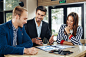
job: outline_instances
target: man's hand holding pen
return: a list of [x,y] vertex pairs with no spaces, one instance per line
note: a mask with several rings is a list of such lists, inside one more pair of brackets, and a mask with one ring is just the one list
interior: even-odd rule
[[40,37],[36,37],[38,38],[34,38],[33,37],[32,42],[38,44],[39,45],[43,45],[43,43]]

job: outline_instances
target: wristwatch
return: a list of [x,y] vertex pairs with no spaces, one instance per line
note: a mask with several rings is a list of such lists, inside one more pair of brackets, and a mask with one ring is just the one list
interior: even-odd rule
[[68,36],[72,34],[70,33],[67,34]]

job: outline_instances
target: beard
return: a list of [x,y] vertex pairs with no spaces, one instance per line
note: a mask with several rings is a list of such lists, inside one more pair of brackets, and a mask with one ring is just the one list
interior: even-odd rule
[[42,18],[37,18],[36,22],[41,22],[42,20]]

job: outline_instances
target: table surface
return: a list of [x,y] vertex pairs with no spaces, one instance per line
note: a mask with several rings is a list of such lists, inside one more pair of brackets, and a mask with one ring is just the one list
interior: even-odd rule
[[86,46],[75,46],[75,48],[68,48],[64,50],[68,50],[73,52],[73,54],[67,55],[63,55],[55,54],[43,51],[43,50],[38,49],[38,54],[34,55],[25,55],[27,54],[21,55],[11,55],[9,54],[4,56],[7,57],[78,57],[86,53]]

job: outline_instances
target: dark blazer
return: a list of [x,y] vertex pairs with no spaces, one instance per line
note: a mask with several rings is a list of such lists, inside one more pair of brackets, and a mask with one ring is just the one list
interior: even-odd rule
[[11,46],[13,45],[13,34],[12,21],[8,21],[10,22],[7,22],[3,24],[0,25],[0,55],[5,54],[23,54],[24,47],[25,48],[29,48],[33,46],[33,44],[30,38],[27,34],[24,27],[22,28],[19,27],[18,29],[17,36],[17,43],[16,47]]
[[[37,32],[36,26],[34,18],[32,19],[27,21],[27,24],[25,24],[25,28],[27,33],[30,37],[31,39],[34,38],[38,37]],[[43,21],[42,20],[42,25],[41,32],[40,36],[43,42],[44,37],[48,39],[48,41],[51,36],[49,28],[48,23],[47,23]],[[33,45],[36,46],[36,44]]]

